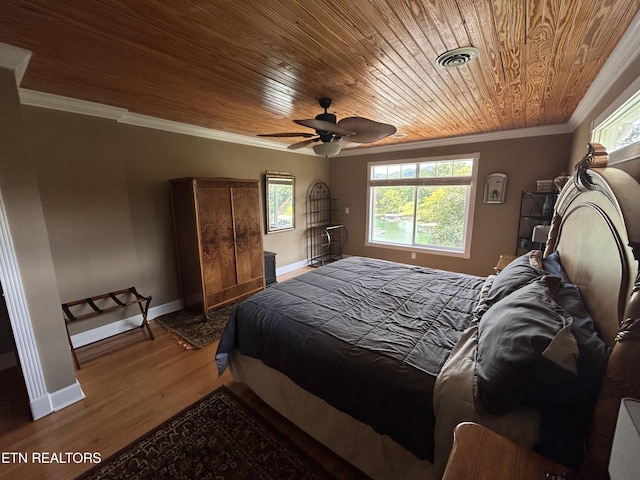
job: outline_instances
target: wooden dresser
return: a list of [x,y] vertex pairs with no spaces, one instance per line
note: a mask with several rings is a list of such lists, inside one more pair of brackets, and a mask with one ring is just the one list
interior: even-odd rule
[[170,180],[174,224],[184,304],[186,308],[206,314],[219,306],[239,300],[264,288],[264,264],[259,193],[259,181],[225,178],[183,178]]

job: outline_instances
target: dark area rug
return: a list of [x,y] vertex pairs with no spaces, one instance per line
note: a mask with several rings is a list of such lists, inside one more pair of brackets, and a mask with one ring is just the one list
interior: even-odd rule
[[290,479],[331,479],[336,478],[295,444],[267,422],[227,388],[223,386],[151,432],[131,444],[78,478],[84,480],[101,480],[126,479],[130,480],[175,479],[187,480],[218,479],[240,480],[251,479],[277,480]]
[[187,349],[202,348],[216,341],[220,338],[235,305],[228,305],[212,311],[208,317],[201,313],[195,313],[184,309],[154,318],[154,321],[162,326],[182,345]]

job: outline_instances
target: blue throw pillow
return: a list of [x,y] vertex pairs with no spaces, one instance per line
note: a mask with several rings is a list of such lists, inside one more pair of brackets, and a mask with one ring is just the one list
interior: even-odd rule
[[560,254],[556,251],[548,256],[542,259],[543,269],[548,273],[555,276],[561,278],[564,282],[568,282],[568,279],[565,273],[560,261]]
[[606,371],[608,359],[611,351],[610,347],[598,336],[592,319],[584,304],[579,288],[575,285],[565,283],[558,291],[555,296],[555,300],[573,319],[571,330],[578,344],[579,355],[576,364],[578,376],[555,386],[553,390],[548,392],[541,391],[534,396],[533,401],[539,408],[554,408],[573,403],[578,399],[587,400],[597,395]]

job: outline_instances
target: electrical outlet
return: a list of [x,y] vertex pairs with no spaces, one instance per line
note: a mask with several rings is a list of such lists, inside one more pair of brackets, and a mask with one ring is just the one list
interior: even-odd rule
[[349,207],[345,207],[345,214],[349,214],[350,213],[350,209]]
[[411,252],[411,259],[416,259],[416,254],[415,252]]

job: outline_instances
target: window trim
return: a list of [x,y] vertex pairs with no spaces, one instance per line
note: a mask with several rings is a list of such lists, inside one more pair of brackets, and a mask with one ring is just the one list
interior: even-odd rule
[[[600,143],[611,149],[607,144],[606,132],[600,132],[599,129],[605,128],[608,124],[613,123],[620,117],[624,117],[628,112],[631,107],[627,107],[623,113],[619,111],[626,103],[634,99],[640,103],[640,76],[616,98],[591,124],[590,137],[590,141]],[[609,166],[618,163],[637,157],[640,147],[640,142],[636,142],[620,149],[609,152]]]
[[[472,238],[475,209],[480,152],[471,153],[403,159],[387,161],[372,161],[367,163],[367,188],[365,238],[365,246],[404,251],[415,252],[469,259],[471,255]],[[453,250],[441,247],[393,244],[373,241],[369,239],[374,206],[372,200],[372,192],[371,187],[378,186],[402,186],[437,185],[469,185],[465,226],[463,233],[463,248],[459,250]],[[430,177],[426,178],[420,177],[404,181],[402,179],[396,180],[371,180],[372,168],[379,165],[405,164],[412,163],[416,164],[440,161],[462,160],[464,159],[472,159],[472,171],[470,177]]]

